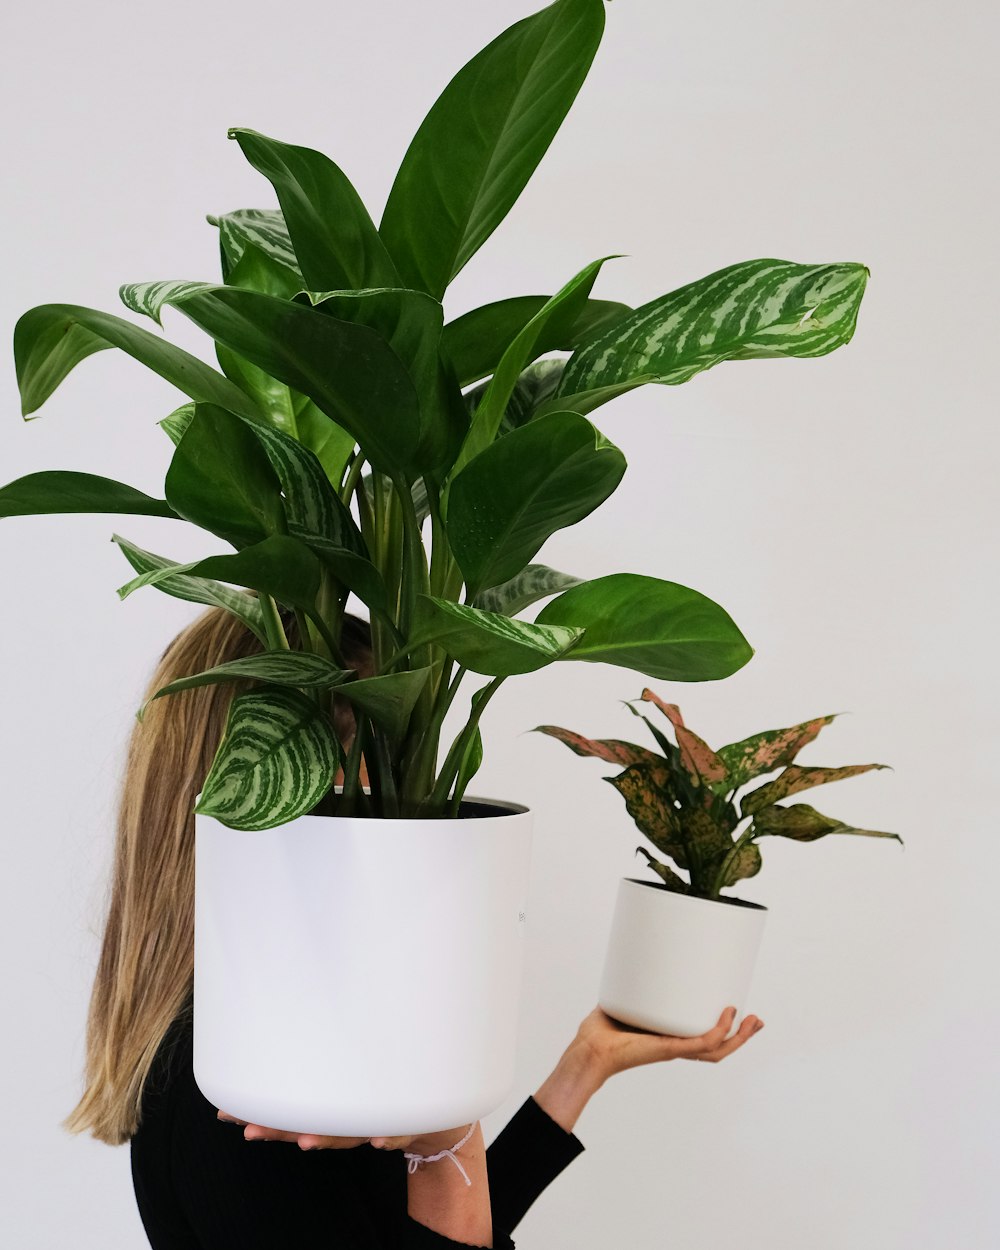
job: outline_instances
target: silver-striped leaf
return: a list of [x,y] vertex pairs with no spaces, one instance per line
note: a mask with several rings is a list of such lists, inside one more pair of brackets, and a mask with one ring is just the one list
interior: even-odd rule
[[242,209],[218,216],[209,216],[208,221],[219,228],[224,278],[228,279],[230,269],[239,263],[247,246],[252,245],[273,260],[302,278],[281,210]]
[[241,679],[251,679],[298,688],[327,689],[349,681],[354,670],[343,670],[323,656],[309,652],[294,650],[282,650],[265,652],[228,661],[201,672],[180,678],[157,690],[143,706],[137,717],[141,720],[146,707],[155,699],[184,690]]
[[157,423],[161,427],[171,440],[176,448],[194,417],[196,409],[195,402],[189,402],[179,407]]
[[869,272],[864,265],[850,263],[807,265],[776,259],[758,259],[727,267],[635,309],[598,336],[583,343],[568,361],[551,405],[584,410],[568,397],[632,385],[644,381],[676,385],[725,360],[784,356],[811,357],[824,355],[850,341]]
[[163,592],[179,599],[225,609],[239,619],[264,645],[268,641],[258,598],[244,591],[234,589],[208,578],[189,576],[183,571],[190,566],[173,561],[139,547],[115,533],[112,538],[137,573],[142,575],[159,570],[173,570],[159,578],[155,584]]
[[533,563],[528,565],[511,579],[485,590],[475,598],[473,606],[482,610],[512,616],[538,600],[573,586],[582,584],[583,579],[561,572],[539,563]]
[[211,816],[231,828],[251,831],[276,827],[311,811],[331,788],[342,752],[329,718],[311,698],[290,687],[271,685],[236,696],[232,701],[224,735],[205,781],[195,813]]
[[508,676],[537,670],[565,655],[584,636],[583,628],[538,625],[419,593],[416,597],[417,610],[409,643],[410,649],[432,642],[467,669],[490,676]]

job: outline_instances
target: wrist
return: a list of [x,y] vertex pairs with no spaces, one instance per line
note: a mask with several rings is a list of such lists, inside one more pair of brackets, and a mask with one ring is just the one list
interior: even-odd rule
[[608,1074],[599,1056],[588,1043],[574,1040],[562,1055],[555,1069],[534,1095],[535,1100],[546,1113],[567,1132],[572,1132],[576,1123],[590,1099],[603,1084]]

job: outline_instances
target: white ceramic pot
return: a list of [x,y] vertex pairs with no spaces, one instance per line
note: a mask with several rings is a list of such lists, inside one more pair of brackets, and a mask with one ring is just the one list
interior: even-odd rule
[[737,1016],[730,1033],[734,1032],[741,1018],[766,918],[767,908],[741,900],[713,901],[671,892],[659,883],[626,878],[620,881],[599,993],[599,1005],[612,1017],[626,1024],[664,1034],[696,1037],[713,1027],[726,1006],[736,1006]]
[[533,816],[526,807],[494,800],[468,799],[458,819],[376,819],[305,815],[269,831],[237,831],[196,813],[194,1068],[196,1082],[210,1103],[241,1119],[291,1131],[350,1136],[422,1134],[462,1126],[497,1109],[513,1088]]

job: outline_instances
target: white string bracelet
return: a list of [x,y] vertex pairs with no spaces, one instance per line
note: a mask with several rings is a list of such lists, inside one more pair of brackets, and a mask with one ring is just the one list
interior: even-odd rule
[[424,1156],[409,1152],[404,1152],[404,1156],[408,1161],[408,1173],[412,1174],[416,1171],[420,1163],[438,1161],[446,1156],[451,1158],[462,1174],[466,1184],[471,1187],[472,1182],[464,1168],[454,1153],[467,1143],[472,1136],[478,1122],[474,1122],[465,1136],[451,1148],[430,1156]]

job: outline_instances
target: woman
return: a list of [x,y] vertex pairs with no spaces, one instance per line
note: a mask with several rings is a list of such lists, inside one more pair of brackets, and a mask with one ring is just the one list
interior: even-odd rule
[[[232,697],[252,684],[246,681],[198,687],[154,701],[132,729],[122,786],[107,921],[88,1017],[85,1094],[63,1126],[115,1145],[129,1141],[137,1205],[153,1250],[304,1250],[308,1246],[353,1250],[445,1250],[449,1247],[514,1247],[509,1235],[534,1200],[584,1147],[572,1130],[588,1100],[610,1075],[639,1065],[679,1057],[716,1061],[738,1049],[762,1024],[750,1015],[729,1041],[730,1010],[707,1035],[691,1039],[660,1037],[617,1024],[596,1007],[583,1022],[552,1073],[486,1150],[480,1123],[422,1136],[385,1139],[325,1138],[287,1133],[242,1122],[211,1106],[194,1083],[192,1064],[194,860],[194,801],[215,755]],[[261,650],[257,638],[225,609],[211,608],[180,632],[161,657],[145,697],[176,679]],[[373,672],[368,622],[347,615],[342,640],[345,662],[365,676]],[[349,703],[337,696],[333,713],[338,735],[349,746],[355,728]],[[286,634],[294,647],[299,642],[294,616],[283,612]],[[283,1142],[257,1152],[259,1140]]]

